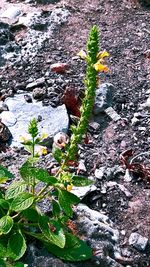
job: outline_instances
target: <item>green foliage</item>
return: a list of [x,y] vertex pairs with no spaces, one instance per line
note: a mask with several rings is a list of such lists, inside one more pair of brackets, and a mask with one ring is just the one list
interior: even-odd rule
[[28,130],[29,134],[33,137],[31,138],[35,138],[38,134],[37,120],[35,118],[31,120],[28,127]]
[[0,166],[0,183],[4,183],[5,182],[9,179],[15,178],[13,177],[15,176],[6,169],[6,168],[1,165]]
[[[72,127],[72,134],[70,139],[70,143],[67,142],[63,151],[58,149],[55,156],[60,165],[58,171],[55,176],[50,175],[47,170],[37,167],[38,159],[38,155],[35,150],[36,146],[40,144],[45,135],[41,138],[38,133],[38,126],[35,118],[30,121],[28,128],[28,132],[31,137],[29,140],[23,138],[23,143],[28,150],[32,154],[20,169],[20,173],[21,177],[19,181],[13,181],[4,192],[0,192],[0,266],[9,267],[9,266],[24,267],[26,266],[20,262],[17,262],[13,265],[9,265],[14,261],[18,261],[24,254],[26,250],[26,239],[28,236],[40,240],[47,248],[50,252],[64,260],[73,261],[87,260],[92,257],[92,250],[86,243],[71,234],[71,230],[67,227],[67,222],[73,215],[72,207],[81,200],[71,192],[72,186],[87,186],[94,182],[84,177],[79,176],[71,172],[69,166],[69,160],[74,164],[78,150],[78,145],[82,140],[83,136],[86,132],[94,103],[95,92],[97,79],[97,72],[94,66],[97,64],[98,44],[98,31],[96,25],[91,30],[87,44],[87,57],[86,55],[87,66],[85,82],[85,96],[80,109],[81,117],[79,118],[77,127]],[[39,203],[45,198],[50,201],[52,205],[52,213],[49,217],[43,214],[39,207]],[[0,183],[4,182],[8,179],[13,179],[14,175],[9,172],[5,167],[0,166]],[[42,150],[44,154],[47,151]]]
[[49,244],[45,243],[46,247],[47,247],[48,251],[52,253],[58,257],[64,260],[71,261],[80,261],[90,259],[92,256],[92,251],[88,245],[84,242],[73,235],[68,233],[66,235],[66,244],[64,248],[62,249],[54,245]]

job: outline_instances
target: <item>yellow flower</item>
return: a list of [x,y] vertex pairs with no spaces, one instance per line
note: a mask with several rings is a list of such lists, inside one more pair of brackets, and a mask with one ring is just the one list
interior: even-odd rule
[[48,134],[44,133],[43,132],[40,138],[42,140],[47,138],[48,136]]
[[24,135],[26,136],[21,136],[19,137],[21,142],[24,143],[28,142],[29,140],[30,142],[30,135],[28,134]]
[[98,62],[94,64],[94,67],[96,71],[101,72],[108,72],[109,70],[110,69],[106,66],[108,65],[104,65],[99,62],[101,61],[96,61]]
[[104,58],[109,56],[109,53],[106,51],[100,51],[97,55],[97,57],[98,61],[100,59],[104,59]]
[[48,154],[47,153],[47,148],[43,146],[37,146],[35,150],[36,150],[36,153],[40,156]]
[[109,67],[108,69],[107,65],[102,64],[105,62],[104,58],[109,56],[109,53],[105,51],[101,51],[97,54],[97,58],[98,60],[94,65],[95,70],[99,72],[107,72],[109,71]]
[[77,55],[83,59],[86,59],[87,57],[87,55],[85,51],[84,50],[80,50],[78,54]]
[[67,191],[71,191],[73,187],[72,185],[67,185]]

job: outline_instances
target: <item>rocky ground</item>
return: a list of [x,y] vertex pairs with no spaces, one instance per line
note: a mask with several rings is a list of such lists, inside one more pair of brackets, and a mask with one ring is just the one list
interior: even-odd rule
[[[100,246],[106,249],[106,253],[109,257],[105,262],[91,263],[97,266],[122,266],[145,267],[150,265],[149,253],[150,249],[150,224],[149,220],[150,208],[149,167],[150,149],[150,128],[149,123],[150,119],[150,51],[149,42],[150,6],[148,1],[110,0],[69,0],[63,1],[39,0],[13,1],[0,0],[0,7],[0,109],[0,116],[8,125],[10,131],[15,122],[14,113],[14,103],[12,99],[8,101],[10,96],[27,95],[28,101],[40,101],[40,106],[55,108],[53,122],[57,121],[57,108],[60,108],[64,91],[68,87],[76,91],[84,91],[83,79],[85,68],[84,62],[76,57],[79,50],[85,47],[88,33],[92,25],[97,25],[100,30],[101,50],[106,49],[110,54],[109,62],[110,72],[106,75],[101,75],[101,82],[111,83],[113,85],[105,84],[103,98],[101,89],[97,91],[96,105],[99,110],[98,114],[94,114],[89,130],[89,143],[80,145],[80,163],[81,171],[86,175],[90,176],[96,180],[95,187],[83,197],[82,202],[86,204],[92,209],[106,215],[113,223],[113,229],[119,230],[116,245],[111,240],[111,246],[114,246],[112,255],[107,250],[105,245]],[[18,145],[9,147],[5,150],[2,144],[0,158],[0,162],[15,173],[27,154]],[[42,252],[33,252],[32,248],[25,259],[39,256],[30,266],[41,266],[41,261],[45,262]],[[60,262],[55,263],[47,254],[47,266],[85,266],[85,263],[71,264]],[[67,63],[67,69],[64,74],[53,71],[52,64],[58,62]],[[41,159],[43,166],[49,167],[51,160],[51,149],[49,154]],[[129,153],[121,154],[130,149],[134,150],[134,155],[139,155],[133,162],[139,165],[129,164],[129,159],[133,157]],[[110,106],[116,111],[115,117],[105,109]],[[121,164],[120,155],[123,163],[130,169],[129,174]],[[12,116],[5,116],[8,109]],[[89,261],[86,266],[91,266]],[[111,232],[111,230],[105,229],[105,231]]]

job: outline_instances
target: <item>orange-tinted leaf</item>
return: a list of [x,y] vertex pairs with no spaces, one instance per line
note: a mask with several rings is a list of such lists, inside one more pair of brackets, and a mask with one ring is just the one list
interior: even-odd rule
[[70,87],[66,87],[66,89],[62,98],[62,102],[65,104],[69,114],[73,115],[77,117],[80,117],[80,110],[81,102],[79,96],[79,90],[77,88],[69,86]]

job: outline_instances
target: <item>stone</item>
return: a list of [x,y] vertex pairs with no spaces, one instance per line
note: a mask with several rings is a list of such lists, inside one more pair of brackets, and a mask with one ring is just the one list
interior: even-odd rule
[[65,105],[62,105],[56,108],[52,108],[51,106],[42,106],[42,102],[37,102],[33,99],[33,103],[27,103],[24,98],[24,94],[18,94],[20,95],[16,95],[12,98],[7,98],[5,102],[8,106],[10,111],[5,111],[0,114],[1,119],[2,117],[2,122],[5,121],[6,126],[8,126],[12,134],[13,138],[11,146],[22,147],[20,137],[22,136],[26,136],[27,134],[27,130],[29,122],[34,117],[38,119],[38,117],[42,118],[38,123],[39,132],[40,134],[45,133],[48,135],[47,142],[46,146],[49,146],[49,142],[51,145],[51,140],[53,135],[60,131],[65,131],[68,129],[69,119],[67,113],[67,111]]
[[96,91],[96,95],[94,109],[93,111],[94,115],[97,115],[105,111],[106,108],[111,106],[112,104],[112,99],[114,87],[111,83],[102,83],[104,84],[100,84],[99,88]]
[[20,15],[22,11],[17,7],[16,6],[12,6],[10,7],[4,11],[1,15],[1,18],[15,19]]
[[2,113],[4,111],[8,111],[9,110],[7,105],[2,101],[0,101],[0,113]]
[[3,123],[7,125],[7,127],[11,127],[15,125],[17,121],[17,120],[14,114],[10,111],[5,111],[0,114],[0,119],[1,119]]
[[149,110],[150,108],[150,96],[149,96],[146,102],[140,105],[140,107],[144,108]]
[[32,97],[30,95],[26,94],[24,96],[25,101],[29,103],[33,102],[32,101]]
[[13,40],[14,40],[14,38],[11,32],[10,31],[9,25],[6,23],[0,22],[0,46],[6,45],[7,43]]
[[133,180],[131,179],[133,179],[131,174],[129,170],[127,169],[126,169],[124,177],[124,181],[129,182]]
[[95,191],[97,188],[95,185],[90,185],[88,186],[76,187],[74,186],[71,191],[73,194],[77,196],[81,199],[82,199],[86,196],[91,192]]
[[10,131],[6,125],[0,121],[0,143],[5,143],[9,141],[12,136],[11,132]]
[[32,90],[34,88],[44,84],[45,82],[45,78],[43,77],[41,78],[40,78],[28,84],[27,83],[26,90],[28,91]]
[[98,131],[100,128],[100,124],[96,122],[93,121],[89,123],[89,130]]
[[117,121],[121,119],[121,116],[118,114],[117,113],[112,107],[107,107],[109,108],[105,109],[105,113],[114,121],[116,122]]
[[145,250],[148,243],[148,238],[144,237],[141,235],[135,232],[136,233],[131,233],[130,237],[129,238],[129,245],[131,245],[137,249],[138,250],[143,251]]
[[125,197],[131,198],[132,196],[132,195],[128,189],[123,185],[122,184],[118,184],[119,189],[127,196]]
[[104,176],[105,174],[106,167],[102,167],[100,168],[95,170],[95,176],[96,178],[101,180]]
[[46,89],[44,88],[35,88],[33,91],[32,95],[34,99],[39,100],[45,99],[44,98],[46,95]]

